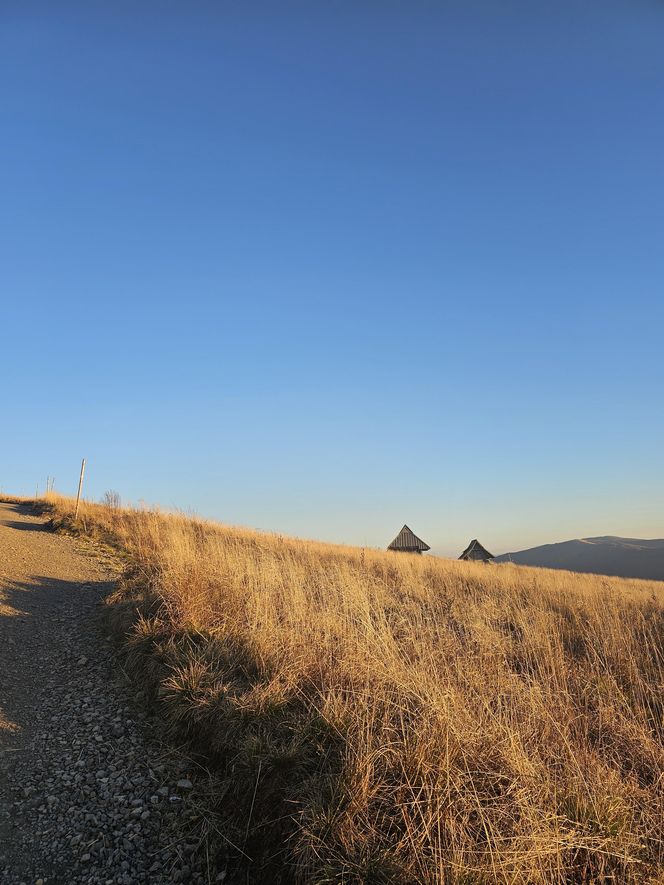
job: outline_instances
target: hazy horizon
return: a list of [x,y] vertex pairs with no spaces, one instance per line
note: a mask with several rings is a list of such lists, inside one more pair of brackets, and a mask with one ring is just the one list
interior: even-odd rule
[[[225,517],[219,514],[207,513],[173,502],[167,504],[157,501],[149,501],[142,498],[134,500],[121,499],[123,506],[155,508],[167,512],[181,513],[207,520],[216,521],[241,528],[246,528],[274,534],[282,534],[301,539],[384,549],[403,526],[398,526],[393,533],[372,541],[365,536],[363,540],[359,540],[339,534],[326,536],[286,529],[278,525],[260,525],[255,522],[242,522]],[[540,546],[553,546],[576,540],[589,540],[614,537],[623,540],[658,541],[664,538],[655,536],[650,537],[621,535],[614,532],[608,532],[599,534],[586,534],[567,537],[557,537],[531,544],[518,541],[511,547],[501,550],[495,545],[485,544],[496,557]],[[431,549],[427,555],[456,559],[474,536],[468,536],[466,540],[455,545],[455,539],[463,537],[457,531],[452,533],[451,539],[434,538],[431,533],[414,531],[430,544]],[[24,488],[19,491],[0,485],[0,494],[15,495],[30,498],[30,493]],[[103,493],[96,498],[84,493],[83,498],[95,502],[103,500]],[[64,494],[75,495],[75,489],[70,489],[65,492],[56,487],[55,491]],[[378,529],[374,527],[371,537],[378,538]],[[38,489],[43,494],[44,486]],[[412,525],[406,522],[412,530]]]
[[1,327],[6,376],[1,390],[0,487],[30,496],[53,475],[59,491],[75,493],[81,456],[88,459],[85,494],[96,500],[112,488],[124,498],[192,510],[206,517],[301,536],[384,548],[405,522],[440,555],[456,556],[476,537],[495,555],[567,539],[606,535],[652,539],[664,536],[663,390],[664,252],[664,96],[663,9],[646,4],[486,3],[338,5],[172,6],[4,4],[0,16],[2,232]]

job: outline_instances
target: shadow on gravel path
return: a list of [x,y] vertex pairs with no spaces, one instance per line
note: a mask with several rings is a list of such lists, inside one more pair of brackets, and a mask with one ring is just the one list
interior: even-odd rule
[[44,524],[33,524],[17,521],[11,521],[5,520],[2,524],[3,526],[21,531],[42,532],[49,531],[48,526]]
[[27,580],[11,582],[5,579],[0,590],[0,671],[3,675],[0,687],[0,750],[7,750],[7,732],[2,726],[5,721],[12,724],[10,744],[19,745],[24,732],[29,731],[44,691],[57,672],[62,673],[71,665],[76,643],[74,634],[84,625],[85,617],[90,619],[89,628],[92,632],[96,627],[94,616],[96,605],[115,586],[112,580],[73,582],[42,576],[30,576]]
[[207,883],[187,821],[196,817],[198,787],[189,762],[149,739],[150,729],[142,711],[131,703],[130,687],[123,682],[111,639],[100,630],[99,604],[113,587],[115,575],[90,555],[83,554],[74,539],[54,534],[24,505],[0,503],[0,881],[5,885],[36,882],[40,877],[49,885],[76,885],[80,883]]

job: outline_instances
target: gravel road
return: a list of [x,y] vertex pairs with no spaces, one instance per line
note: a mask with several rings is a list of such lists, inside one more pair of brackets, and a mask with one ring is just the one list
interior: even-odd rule
[[130,685],[120,678],[113,644],[100,628],[99,603],[113,585],[112,562],[90,554],[78,541],[51,533],[26,505],[0,504],[0,881],[5,885],[47,885],[160,883],[224,881],[225,874],[205,868],[196,840],[197,797],[203,785],[189,763],[158,744],[153,724],[143,718]]

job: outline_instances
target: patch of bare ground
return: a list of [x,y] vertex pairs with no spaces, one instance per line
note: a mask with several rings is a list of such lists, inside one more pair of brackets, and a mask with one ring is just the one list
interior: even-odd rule
[[0,503],[0,881],[5,885],[41,882],[51,885],[156,883],[216,881],[199,847],[205,830],[200,801],[211,783],[205,772],[183,755],[168,749],[159,739],[158,724],[144,717],[144,701],[123,677],[115,647],[100,619],[101,604],[119,577],[115,556],[97,545],[89,546],[51,532],[28,504]]

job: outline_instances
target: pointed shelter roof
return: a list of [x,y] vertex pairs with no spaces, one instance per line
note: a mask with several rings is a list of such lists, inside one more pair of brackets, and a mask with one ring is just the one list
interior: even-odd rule
[[468,546],[459,557],[460,560],[477,559],[484,559],[488,560],[494,558],[492,554],[487,550],[483,546],[477,539],[473,539]]
[[421,552],[430,550],[430,547],[413,533],[411,529],[405,524],[400,532],[392,542],[388,546],[388,550],[413,551],[417,551]]

